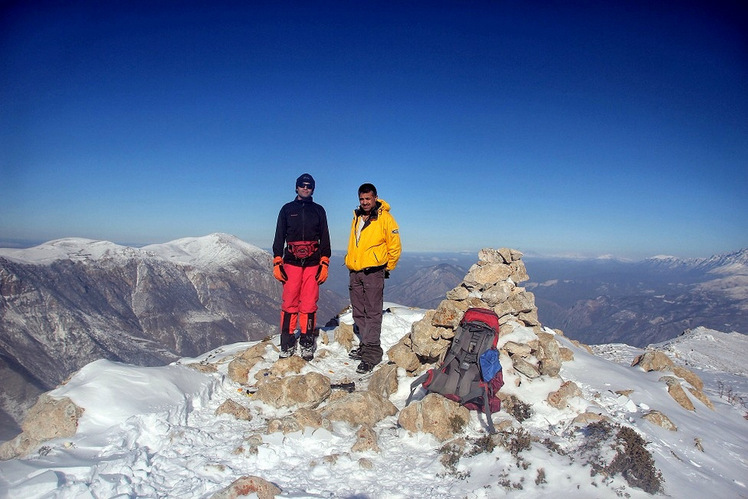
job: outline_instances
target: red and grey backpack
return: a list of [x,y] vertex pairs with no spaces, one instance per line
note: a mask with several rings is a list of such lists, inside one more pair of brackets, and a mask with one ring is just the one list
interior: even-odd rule
[[438,393],[461,404],[470,410],[481,410],[486,414],[487,423],[491,433],[495,432],[491,418],[491,414],[500,410],[501,402],[498,396],[498,391],[503,385],[503,375],[497,348],[499,333],[498,315],[492,310],[483,308],[470,308],[464,314],[456,331],[451,345],[439,369],[431,369],[411,383],[411,391],[406,404],[410,403],[414,393],[420,384],[428,392]]

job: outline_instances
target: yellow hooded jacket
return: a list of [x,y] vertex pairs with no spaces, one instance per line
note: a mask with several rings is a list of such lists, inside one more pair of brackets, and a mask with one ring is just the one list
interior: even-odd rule
[[357,239],[357,228],[361,214],[357,208],[354,212],[345,263],[348,269],[355,271],[384,266],[387,271],[395,269],[401,253],[401,245],[398,224],[390,213],[390,205],[382,199],[378,199],[376,217],[371,217],[365,223]]

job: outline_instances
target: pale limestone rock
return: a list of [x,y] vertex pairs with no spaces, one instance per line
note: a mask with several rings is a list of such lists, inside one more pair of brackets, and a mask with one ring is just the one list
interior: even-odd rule
[[432,324],[435,311],[427,311],[423,318],[412,325],[410,337],[412,351],[417,355],[426,359],[434,359],[438,357],[449,348],[450,340],[441,337],[448,332],[453,336],[455,331],[442,327],[437,327]]
[[503,345],[502,349],[504,350],[511,356],[527,357],[531,355],[532,351],[529,345],[515,342],[513,341],[508,341]]
[[712,410],[714,410],[714,407],[712,403],[702,391],[697,389],[693,387],[688,387],[689,392],[700,401],[705,405]]
[[394,404],[377,393],[367,390],[366,391],[347,393],[343,396],[333,401],[329,401],[325,406],[318,409],[322,417],[334,421],[343,421],[355,426],[366,424],[373,426],[378,422],[386,417],[391,416],[397,413],[397,409]]
[[537,367],[523,358],[512,358],[513,366],[515,370],[528,378],[534,379],[540,376],[539,368]]
[[660,351],[650,350],[636,357],[633,361],[631,365],[640,367],[646,371],[672,371],[674,366],[673,362],[671,360],[667,355]]
[[642,418],[654,424],[670,431],[678,431],[677,426],[664,414],[659,411],[653,410],[642,416]]
[[565,381],[557,391],[549,394],[546,401],[553,407],[559,409],[563,409],[567,407],[570,399],[574,397],[581,397],[582,393],[578,386],[573,381]]
[[470,293],[468,289],[461,285],[451,290],[446,293],[446,299],[454,301],[462,301],[467,299]]
[[466,302],[459,302],[448,300],[443,300],[439,305],[433,315],[430,323],[434,326],[440,326],[446,328],[456,328],[469,306]]
[[209,374],[217,372],[217,367],[213,364],[208,363],[204,362],[198,362],[196,363],[184,364],[185,366],[193,369],[205,374]]
[[315,410],[302,408],[287,416],[279,419],[271,419],[268,423],[267,434],[281,432],[285,434],[302,431],[306,428],[310,428],[315,429],[323,427],[329,430],[332,428],[330,421],[326,420]]
[[388,399],[390,395],[396,392],[398,388],[398,381],[397,372],[398,366],[395,364],[387,364],[376,370],[373,374],[369,381],[368,390],[375,392],[382,396],[383,398]]
[[697,374],[686,368],[681,366],[673,366],[673,373],[677,376],[685,380],[693,387],[698,391],[702,391],[704,386],[703,382]]
[[514,261],[509,265],[510,271],[510,278],[513,282],[518,283],[523,282],[529,280],[529,276],[526,270],[524,262],[520,261]]
[[595,422],[606,421],[609,419],[604,415],[592,412],[585,412],[576,416],[572,422],[576,426],[586,426]]
[[228,364],[228,376],[230,380],[240,384],[247,384],[250,371],[259,360],[252,359],[252,360],[241,357],[236,357]]
[[276,361],[270,369],[270,376],[279,377],[283,377],[292,374],[298,374],[306,365],[308,363],[299,356],[295,355],[290,357],[279,359]]
[[663,376],[660,380],[666,383],[668,392],[673,399],[680,405],[687,410],[691,411],[695,411],[695,407],[690,399],[683,389],[678,379],[672,376]]
[[534,294],[521,288],[515,288],[512,292],[508,300],[512,307],[513,313],[517,314],[522,313],[528,313],[536,310],[534,298]]
[[574,360],[574,354],[572,350],[568,348],[564,347],[562,347],[559,349],[562,362],[569,362]]
[[353,325],[341,323],[335,328],[334,333],[334,340],[341,345],[348,351],[352,350],[355,335]]
[[13,439],[0,445],[0,460],[6,460],[24,456],[45,441],[57,438],[71,437],[76,433],[79,419],[84,414],[84,409],[79,407],[70,399],[66,397],[58,399],[52,397],[47,393],[40,395],[35,405],[30,408],[21,426],[22,432]]
[[231,399],[227,399],[216,409],[215,414],[217,416],[224,414],[230,415],[237,419],[242,420],[251,421],[252,417],[249,408],[242,405]]
[[441,441],[445,441],[454,437],[457,430],[461,430],[469,420],[470,416],[469,410],[460,404],[435,393],[430,393],[421,400],[413,402],[399,412],[398,424],[407,430],[413,432],[423,432],[432,434]]
[[511,281],[503,281],[497,283],[493,286],[482,293],[482,300],[487,304],[488,308],[492,308],[499,304],[508,300],[515,286]]
[[527,312],[520,312],[518,315],[518,319],[528,326],[540,326],[541,324],[540,319],[539,321],[538,313],[537,309]]
[[231,380],[241,384],[247,384],[250,370],[259,362],[263,360],[267,353],[268,347],[272,345],[268,339],[256,344],[237,355],[231,361],[228,366],[228,375]]
[[488,288],[498,282],[508,280],[512,271],[509,265],[489,262],[479,262],[471,267],[464,279],[464,283],[467,288],[482,291]]
[[296,375],[270,380],[259,385],[255,397],[259,400],[277,408],[295,406],[313,408],[328,398],[331,392],[331,383],[329,378],[319,373],[313,372],[303,375]]
[[369,451],[380,452],[377,435],[374,431],[371,426],[364,424],[356,431],[356,441],[351,449],[352,452],[364,452]]
[[512,257],[511,250],[507,248],[491,249],[493,248],[483,248],[478,253],[478,259],[480,262],[504,264],[508,264],[512,262]]
[[387,357],[390,361],[409,372],[415,372],[421,365],[419,360],[412,348],[412,342],[408,341],[407,343],[401,340],[387,351]]
[[562,363],[559,345],[552,333],[541,332],[537,334],[539,341],[539,347],[535,355],[539,360],[539,365],[541,374],[552,376],[558,376]]
[[282,492],[280,488],[268,481],[256,476],[243,476],[224,489],[212,495],[210,499],[235,499],[243,497],[250,497],[253,493],[260,499],[272,499]]

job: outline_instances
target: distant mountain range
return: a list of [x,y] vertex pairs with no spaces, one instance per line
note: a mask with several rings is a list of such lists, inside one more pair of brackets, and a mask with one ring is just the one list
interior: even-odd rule
[[[28,249],[0,249],[0,375],[3,381],[0,391],[0,422],[4,426],[18,420],[38,394],[57,385],[76,370],[94,360],[102,358],[145,366],[162,365],[181,357],[198,355],[222,345],[263,338],[278,332],[281,286],[271,275],[271,254],[227,234],[214,234],[204,237],[183,239],[163,244],[134,248],[108,242],[72,238],[53,241]],[[321,315],[329,316],[339,312],[342,300],[326,290],[320,300]]]
[[595,260],[525,259],[531,281],[524,285],[535,294],[540,318],[544,325],[562,330],[568,336],[588,344],[623,343],[640,347],[670,339],[689,329],[701,326],[727,332],[736,331],[748,335],[748,248],[736,252],[699,259],[680,259],[672,257],[656,257],[637,262],[624,262],[613,260]]
[[[272,277],[270,253],[225,233],[136,248],[106,242],[72,238],[63,239],[24,249],[0,249],[0,377],[0,439],[17,434],[17,423],[40,392],[51,389],[80,367],[100,358],[146,366],[164,364],[179,358],[199,355],[219,346],[277,334],[281,287]],[[568,337],[590,344],[623,342],[636,347],[663,341],[699,326],[726,331],[748,332],[748,249],[730,254],[689,260],[661,256],[635,263],[612,260],[587,260],[524,258],[531,281],[522,284],[535,295],[541,322],[546,326],[563,330]],[[459,285],[478,254],[429,254],[405,253],[385,286],[385,301],[426,309],[435,308],[448,291]],[[321,289],[317,324],[323,326],[348,305],[348,272],[342,264],[342,253],[332,254],[329,280]]]

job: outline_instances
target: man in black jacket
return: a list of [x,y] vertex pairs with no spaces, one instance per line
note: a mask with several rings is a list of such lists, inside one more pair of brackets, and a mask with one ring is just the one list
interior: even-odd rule
[[313,201],[312,197],[315,187],[315,181],[309,173],[303,173],[296,181],[296,198],[282,207],[278,217],[273,247],[274,263],[273,272],[276,279],[283,283],[283,288],[280,325],[281,329],[280,336],[281,358],[292,356],[296,348],[296,338],[295,331],[298,324],[301,334],[299,342],[302,356],[305,360],[312,360],[316,344],[315,328],[319,286],[327,280],[331,248],[326,213],[323,207]]

